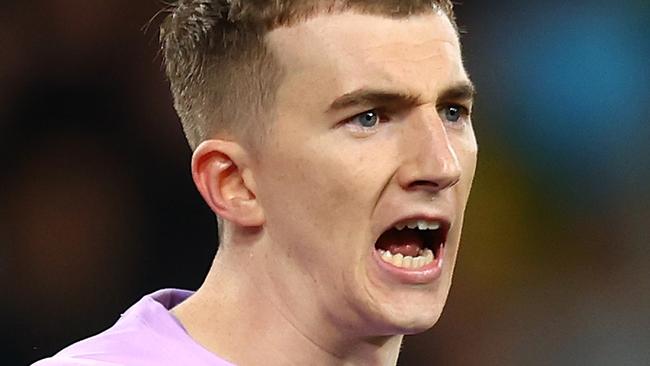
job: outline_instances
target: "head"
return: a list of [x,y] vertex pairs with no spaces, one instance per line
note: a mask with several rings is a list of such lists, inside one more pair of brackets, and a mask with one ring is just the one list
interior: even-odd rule
[[[361,336],[416,333],[432,326],[440,315],[449,290],[460,239],[464,212],[475,170],[477,147],[471,123],[473,89],[463,65],[457,31],[450,1],[204,1],[181,1],[163,25],[162,44],[176,106],[194,154],[192,170],[195,182],[207,203],[224,221],[225,236],[220,251],[231,252],[233,260],[241,262],[242,275],[268,282],[259,284],[289,310],[297,323],[314,316]],[[423,230],[397,228],[420,221]]]

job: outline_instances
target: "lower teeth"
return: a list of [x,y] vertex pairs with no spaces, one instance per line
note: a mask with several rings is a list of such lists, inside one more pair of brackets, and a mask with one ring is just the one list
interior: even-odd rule
[[429,249],[424,249],[417,257],[405,256],[402,253],[394,254],[387,250],[379,249],[380,257],[381,255],[382,260],[393,265],[397,267],[409,269],[415,269],[423,267],[433,262],[435,258],[433,252]]

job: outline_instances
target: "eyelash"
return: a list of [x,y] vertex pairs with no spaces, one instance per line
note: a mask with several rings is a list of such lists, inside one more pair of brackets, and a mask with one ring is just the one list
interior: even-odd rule
[[[469,122],[469,117],[471,113],[469,108],[459,104],[451,103],[443,105],[438,108],[438,112],[442,120],[448,122],[452,125],[461,125],[455,128],[460,128]],[[449,108],[453,108],[458,110],[459,114],[460,114],[457,121],[449,121],[443,113]],[[459,121],[464,120],[461,122]]]
[[[373,108],[354,115],[343,122],[347,125],[354,125],[356,130],[360,132],[371,132],[377,129],[380,124],[390,120],[386,112],[378,108]],[[454,103],[438,106],[437,110],[441,118],[444,122],[453,126],[457,125],[453,128],[462,128],[469,122],[468,119],[471,113],[469,108],[463,105]],[[359,123],[355,123],[355,119],[371,113],[376,115],[379,120],[374,125],[369,127],[363,126]],[[457,109],[460,114],[457,121],[451,121],[447,120],[447,116],[443,114],[448,108],[452,108]]]
[[[381,111],[383,110],[377,108],[373,109],[370,109],[352,116],[343,122],[347,125],[354,125],[356,130],[362,132],[370,132],[376,130],[380,124],[388,121],[389,119],[385,111]],[[355,121],[358,118],[371,113],[375,115],[378,120],[374,125],[369,127],[361,125],[360,123],[355,123]]]

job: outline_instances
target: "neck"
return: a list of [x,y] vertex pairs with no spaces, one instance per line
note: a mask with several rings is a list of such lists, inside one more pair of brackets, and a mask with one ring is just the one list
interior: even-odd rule
[[[203,285],[193,296],[172,310],[192,338],[208,350],[225,359],[238,365],[303,365],[307,364],[326,365],[378,365],[387,366],[396,364],[403,336],[370,337],[362,335],[341,324],[331,321],[332,317],[318,311],[318,304],[310,304],[310,299],[288,299],[275,291],[277,284],[268,276],[261,275],[255,257],[252,253],[231,253],[221,248]],[[245,265],[241,258],[250,258]]]

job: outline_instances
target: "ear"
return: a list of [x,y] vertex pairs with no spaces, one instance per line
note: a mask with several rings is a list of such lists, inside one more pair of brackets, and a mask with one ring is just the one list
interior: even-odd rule
[[202,142],[195,150],[192,159],[192,174],[194,182],[205,201],[215,213],[224,219],[245,227],[263,226],[265,220],[262,208],[256,198],[253,179],[247,167],[248,153],[236,142],[214,139]]

